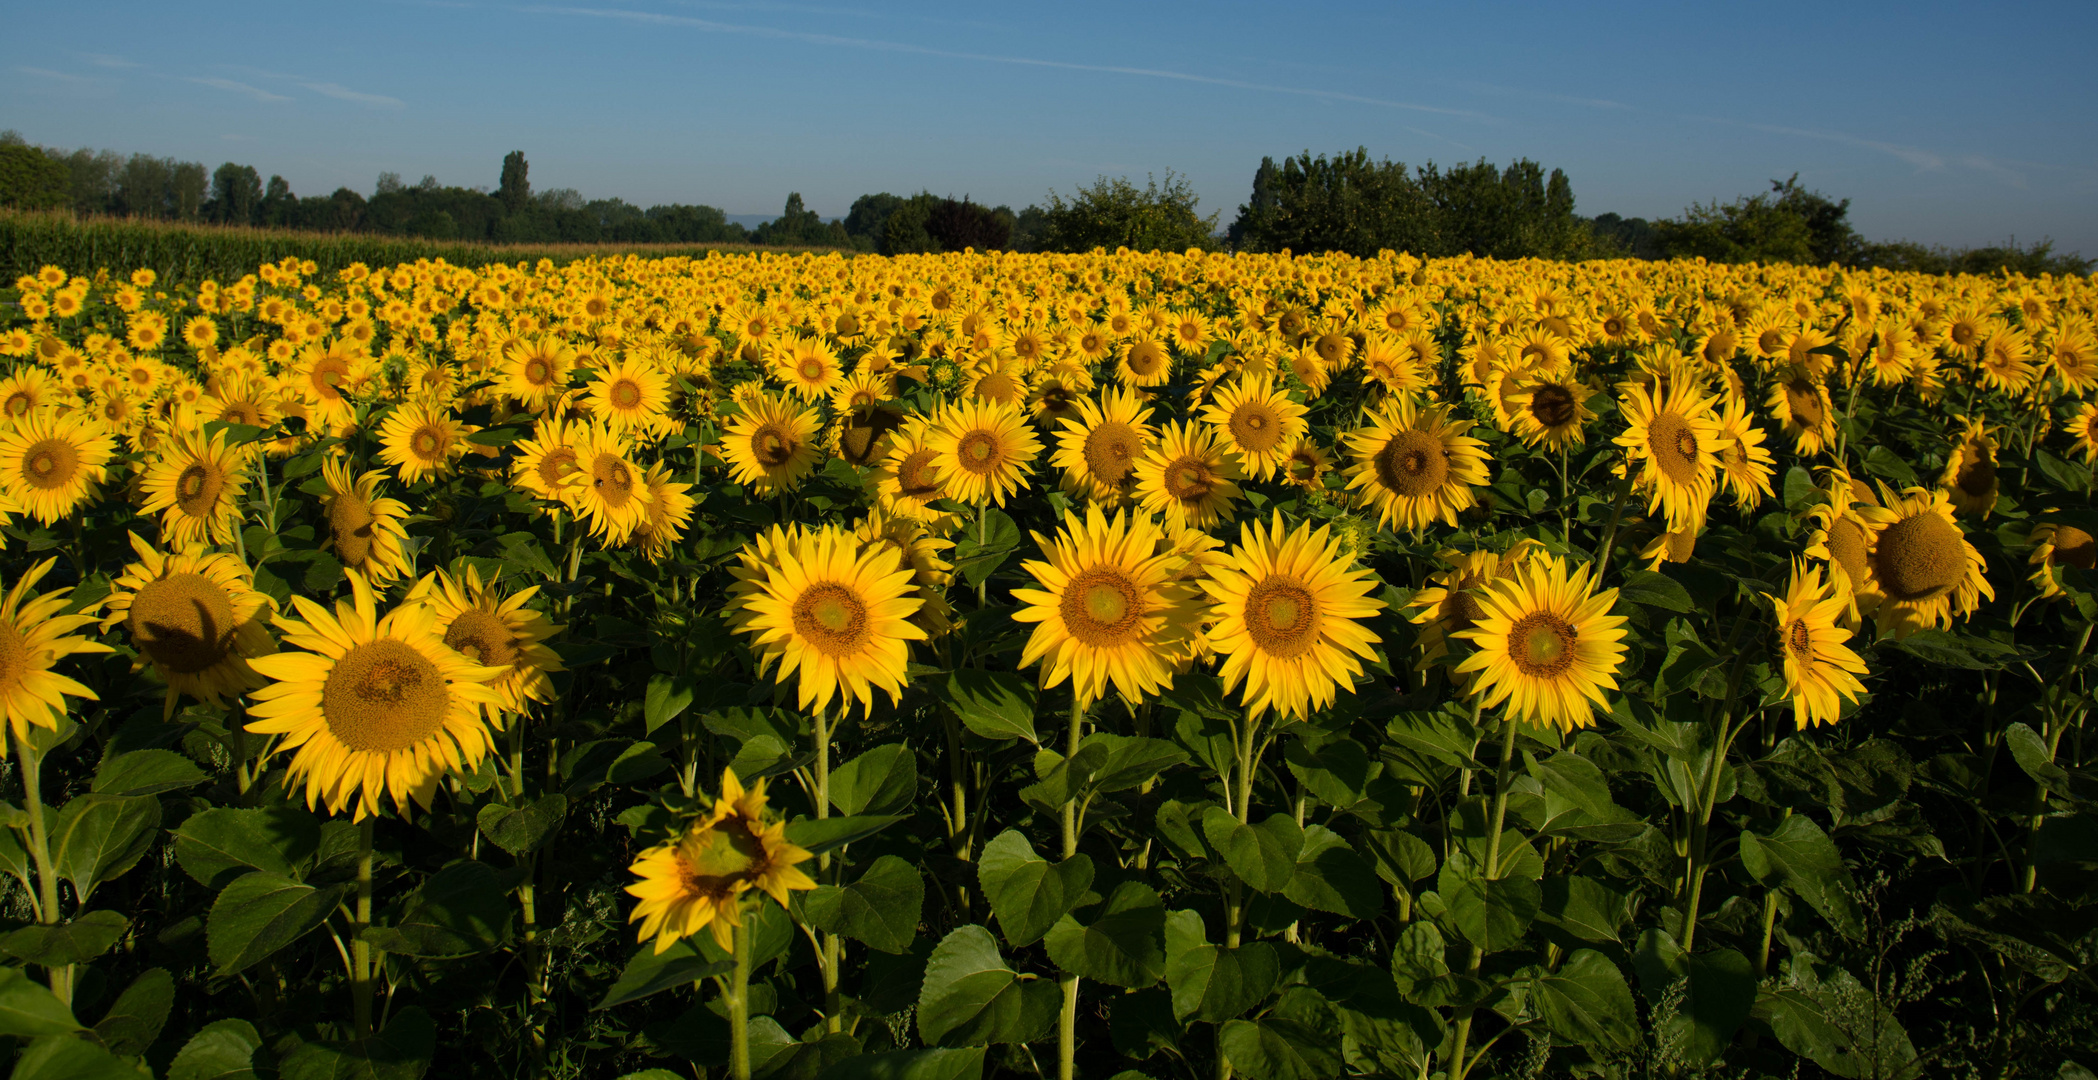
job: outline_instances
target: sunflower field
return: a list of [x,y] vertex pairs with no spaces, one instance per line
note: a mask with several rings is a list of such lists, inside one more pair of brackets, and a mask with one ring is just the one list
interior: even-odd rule
[[2098,742],[2084,739],[2092,707],[2098,287],[2089,278],[1946,277],[1794,267],[1098,252],[1086,255],[624,257],[463,269],[436,260],[331,273],[289,258],[232,281],[163,281],[150,270],[44,267],[0,305],[0,738],[0,1037],[18,1080],[493,1077],[1092,1078],[2092,1076],[2098,1064]]

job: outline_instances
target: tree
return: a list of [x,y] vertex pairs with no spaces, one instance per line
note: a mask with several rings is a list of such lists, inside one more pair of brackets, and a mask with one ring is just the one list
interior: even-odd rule
[[375,195],[383,195],[395,193],[403,190],[403,184],[399,172],[382,171],[379,175],[375,185]]
[[[0,142],[0,207],[28,210],[50,210],[65,207],[70,199],[70,178],[65,163],[38,148],[29,146],[17,137],[15,141]],[[10,131],[0,135],[16,135]]]
[[184,162],[175,164],[170,177],[169,192],[169,209],[175,219],[185,221],[199,221],[207,193],[208,183],[206,170],[201,163]]
[[1162,184],[1153,176],[1141,190],[1125,177],[1099,177],[1093,185],[1077,189],[1068,200],[1051,190],[1034,241],[1038,250],[1074,252],[1125,247],[1140,251],[1208,249],[1219,247],[1215,232],[1217,213],[1202,218],[1196,211],[1199,200],[1187,179],[1168,171]]
[[1853,264],[1864,254],[1865,245],[1846,220],[1849,200],[1836,201],[1798,186],[1796,174],[1784,181],[1771,180],[1771,190],[1728,203],[1692,204],[1679,219],[1665,219],[1654,224],[1664,250],[1670,257],[1700,257],[1723,263],[1749,262],[1815,264]]
[[261,178],[254,167],[227,162],[213,172],[207,214],[209,220],[223,224],[251,225],[258,223],[263,191]]
[[528,180],[528,164],[522,151],[512,151],[504,157],[497,195],[504,205],[507,212],[513,214],[521,212],[529,203],[530,187]]
[[280,226],[290,224],[291,208],[297,201],[287,181],[279,175],[272,175],[267,183],[259,209],[259,216],[265,224]]
[[1350,152],[1314,158],[1307,151],[1278,165],[1272,158],[1264,158],[1254,178],[1254,191],[1230,229],[1231,243],[1242,250],[1258,252],[1296,252],[1339,251],[1367,258],[1384,249],[1423,252],[1434,246],[1436,231],[1431,203],[1402,163],[1371,160],[1365,147]]
[[959,251],[971,248],[981,251],[999,250],[1007,247],[1011,235],[1014,216],[1008,208],[991,209],[972,202],[965,196],[964,200],[942,199],[931,208],[925,227],[931,238],[945,251]]

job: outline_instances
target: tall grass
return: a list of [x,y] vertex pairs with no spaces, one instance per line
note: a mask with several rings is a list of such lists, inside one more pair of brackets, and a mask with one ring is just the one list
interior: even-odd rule
[[56,265],[76,274],[98,268],[126,271],[150,267],[164,280],[192,283],[206,279],[229,281],[254,272],[259,265],[289,256],[313,260],[324,275],[359,262],[376,267],[428,258],[468,267],[552,258],[557,264],[578,259],[635,253],[654,258],[703,255],[711,251],[742,252],[815,250],[740,244],[550,244],[506,245],[355,234],[335,234],[234,226],[220,226],[104,218],[77,218],[69,214],[0,211],[0,288],[46,265]]

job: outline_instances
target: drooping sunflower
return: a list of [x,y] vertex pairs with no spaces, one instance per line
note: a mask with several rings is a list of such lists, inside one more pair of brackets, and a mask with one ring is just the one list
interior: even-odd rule
[[535,424],[532,436],[515,442],[520,455],[512,464],[511,481],[514,486],[540,499],[572,506],[581,494],[580,489],[570,486],[565,479],[578,468],[576,444],[582,433],[582,427],[550,415],[541,417]]
[[141,512],[161,514],[161,537],[170,548],[185,548],[193,544],[231,543],[241,517],[240,498],[246,482],[246,452],[226,446],[226,433],[222,430],[207,439],[199,430],[178,434],[162,444],[160,454],[147,469],[140,484],[146,497]]
[[2044,523],[2034,527],[2029,538],[2034,548],[2028,563],[2034,567],[2029,579],[2036,587],[2041,597],[2054,597],[2064,594],[2063,568],[2073,567],[2088,573],[2098,566],[2098,542],[2088,531],[2065,524]]
[[754,489],[761,496],[795,489],[823,457],[816,441],[821,422],[815,410],[803,410],[785,398],[761,392],[742,402],[742,412],[730,422],[722,446],[733,480]]
[[1173,552],[1158,552],[1166,537],[1152,520],[1117,511],[1111,519],[1092,503],[1082,519],[1073,511],[1055,538],[1035,536],[1047,561],[1030,560],[1023,564],[1041,588],[1015,589],[1012,596],[1023,606],[1011,616],[1015,621],[1036,624],[1019,664],[1023,667],[1043,661],[1042,685],[1049,689],[1070,680],[1080,710],[1100,698],[1111,684],[1131,706],[1172,685],[1168,657],[1181,650],[1197,617],[1194,591],[1175,579],[1174,571],[1182,560]]
[[1161,515],[1173,526],[1206,529],[1229,517],[1231,505],[1242,493],[1237,481],[1243,476],[1236,455],[1220,442],[1214,429],[1193,423],[1167,424],[1158,442],[1134,466],[1135,497],[1147,512]]
[[492,748],[491,730],[483,712],[499,705],[499,695],[485,684],[503,674],[503,669],[476,664],[443,643],[428,606],[410,602],[380,616],[371,587],[362,575],[349,575],[353,596],[332,611],[304,597],[292,598],[300,619],[277,618],[285,643],[298,649],[255,658],[249,664],[272,683],[255,692],[247,724],[248,732],[284,736],[277,749],[294,751],[288,770],[291,782],[304,785],[309,808],[324,802],[330,815],[354,805],[353,821],[378,813],[384,796],[405,813],[411,801],[428,808],[443,774],[475,771]]
[[762,671],[778,664],[777,682],[797,678],[799,709],[824,708],[841,696],[847,711],[855,700],[871,712],[876,688],[900,700],[910,641],[925,639],[927,633],[909,620],[923,602],[914,595],[913,574],[893,553],[878,546],[865,551],[850,532],[831,527],[805,533],[783,546],[752,592],[742,597],[735,629],[752,635]]
[[410,400],[392,409],[380,428],[380,460],[396,467],[399,479],[404,484],[412,484],[425,477],[440,477],[448,471],[452,460],[465,450],[461,423],[452,417],[449,409],[442,405]]
[[1507,577],[1487,583],[1479,594],[1481,614],[1473,628],[1453,635],[1473,642],[1478,651],[1458,666],[1458,673],[1475,675],[1469,690],[1488,708],[1507,702],[1509,719],[1568,732],[1591,724],[1595,709],[1605,705],[1604,690],[1617,689],[1615,675],[1624,657],[1625,617],[1610,614],[1619,593],[1614,589],[1595,592],[1588,563],[1572,571],[1558,556],[1540,554]]
[[[1418,591],[1404,609],[1409,621],[1421,626],[1416,643],[1421,651],[1418,669],[1425,670],[1450,653],[1449,638],[1475,626],[1484,613],[1478,593],[1487,583],[1510,576],[1543,548],[1537,541],[1525,539],[1500,553],[1484,549],[1467,553],[1446,549],[1437,555],[1444,568],[1430,573],[1428,584]],[[1468,675],[1459,680],[1468,685]]]
[[629,459],[629,448],[617,434],[602,428],[588,428],[578,436],[576,444],[576,469],[565,477],[565,482],[577,492],[574,503],[579,513],[589,521],[591,533],[610,545],[624,544],[645,521],[650,493],[642,469]]
[[1637,466],[1636,483],[1647,490],[1649,512],[1663,510],[1671,529],[1682,529],[1694,521],[1702,521],[1715,487],[1723,438],[1712,410],[1712,400],[1688,379],[1677,379],[1664,395],[1658,397],[1645,386],[1630,386],[1620,406],[1628,428],[1615,442],[1626,449],[1626,468]]
[[58,716],[67,711],[66,697],[100,700],[93,690],[51,669],[56,662],[69,655],[111,652],[109,647],[72,632],[97,621],[92,614],[60,614],[69,604],[72,588],[64,588],[31,597],[31,592],[55,564],[56,559],[47,559],[26,571],[0,601],[0,713],[16,740],[27,739],[30,725],[55,731]]
[[1042,446],[1016,405],[973,399],[948,406],[933,427],[929,440],[949,497],[978,506],[991,501],[1002,507],[1006,499],[1018,491],[1029,468]]
[[1348,489],[1358,491],[1362,503],[1378,509],[1380,527],[1418,529],[1436,520],[1455,526],[1458,513],[1474,504],[1471,488],[1489,481],[1483,442],[1466,434],[1471,422],[1453,419],[1448,405],[1421,406],[1408,397],[1391,398],[1372,418],[1369,426],[1346,435],[1354,461],[1349,470]]
[[1278,511],[1271,523],[1250,522],[1241,526],[1240,541],[1200,584],[1210,600],[1208,646],[1224,659],[1219,673],[1227,692],[1236,689],[1252,716],[1272,709],[1281,715],[1300,718],[1327,705],[1362,672],[1361,660],[1374,659],[1375,634],[1361,623],[1385,605],[1370,595],[1378,582],[1368,569],[1351,566],[1328,528],[1286,527]]
[[1773,383],[1766,403],[1774,419],[1783,424],[1786,437],[1791,440],[1795,452],[1802,456],[1810,456],[1819,452],[1835,439],[1834,409],[1827,386],[1801,368],[1782,372]]
[[374,583],[386,583],[404,574],[409,566],[402,544],[407,535],[402,521],[408,510],[403,502],[378,495],[378,484],[385,475],[383,470],[371,470],[352,480],[346,460],[332,457],[323,463],[323,476],[329,493],[323,507],[328,533],[328,548],[346,569],[359,571]]
[[1307,432],[1306,408],[1278,390],[1267,376],[1248,376],[1234,384],[1221,387],[1201,415],[1202,420],[1220,432],[1237,455],[1248,478],[1266,480],[1283,467],[1295,442]]
[[641,879],[625,890],[640,900],[627,921],[641,923],[637,941],[652,942],[657,956],[679,941],[706,929],[723,951],[733,950],[733,931],[742,925],[742,898],[754,887],[787,907],[791,891],[815,889],[817,883],[796,867],[814,857],[810,852],[785,840],[785,822],[766,822],[764,781],[746,792],[732,770],[724,769],[720,792],[711,811],[686,825],[677,839],[646,849],[628,869]]
[[1071,402],[1076,417],[1062,421],[1051,463],[1062,470],[1063,489],[1110,506],[1118,504],[1134,486],[1134,467],[1156,438],[1145,399],[1137,391],[1109,387],[1097,402],[1083,397]]
[[24,512],[47,526],[68,516],[90,498],[96,485],[106,477],[105,466],[115,451],[114,440],[82,412],[60,413],[46,410],[21,417],[10,427],[0,431],[0,485]]
[[168,685],[163,718],[171,717],[181,694],[211,705],[261,686],[264,680],[247,661],[275,650],[267,623],[275,608],[274,600],[253,588],[250,570],[231,554],[207,552],[199,542],[186,545],[184,550],[163,553],[133,533],[129,539],[137,557],[112,584],[112,594],[103,606],[102,629],[123,624],[139,654],[134,670],[150,664]]
[[948,496],[938,463],[939,454],[932,444],[931,422],[925,417],[911,417],[895,436],[887,458],[875,468],[872,479],[879,505],[890,513],[915,520],[932,520],[942,515],[933,505]]
[[1802,729],[1839,720],[1843,700],[1854,700],[1865,690],[1859,677],[1869,672],[1862,658],[1844,644],[1853,634],[1838,624],[1850,604],[1839,581],[1823,582],[1820,568],[1796,559],[1787,594],[1783,599],[1765,593],[1775,608],[1787,695],[1792,701],[1796,726]]
[[1994,510],[2000,495],[1996,453],[1999,445],[1981,420],[1965,419],[1963,430],[1948,457],[1940,482],[1958,513],[1977,514],[1985,521]]
[[589,386],[585,396],[587,408],[595,421],[620,435],[652,430],[663,417],[669,403],[669,379],[664,373],[638,356],[629,354],[617,363],[603,369]]
[[1585,441],[1585,424],[1596,416],[1585,404],[1596,391],[1572,377],[1554,378],[1539,375],[1520,378],[1505,396],[1515,423],[1514,432],[1526,445],[1535,446],[1541,444],[1555,450],[1584,445]]
[[543,411],[565,392],[577,358],[575,347],[557,338],[545,336],[513,343],[504,352],[499,370],[502,392],[522,403],[530,411]]
[[677,481],[662,461],[651,463],[643,477],[647,489],[646,518],[633,534],[633,541],[650,562],[659,562],[665,558],[683,537],[697,502],[688,494],[692,485]]
[[1994,599],[1983,557],[1956,525],[1950,500],[1946,493],[1913,486],[1884,506],[1862,508],[1859,513],[1871,531],[1867,557],[1873,585],[1882,598],[1873,614],[1880,631],[1902,639],[1924,628],[1948,626],[1954,616],[1971,614],[1983,597]]
[[564,628],[527,605],[539,590],[535,585],[506,597],[498,592],[493,581],[484,580],[476,566],[466,561],[454,573],[438,570],[422,577],[407,594],[407,602],[427,605],[434,630],[446,645],[470,661],[499,672],[483,682],[495,692],[499,709],[522,714],[529,701],[549,701],[554,691],[547,673],[564,671],[559,655],[544,642]]

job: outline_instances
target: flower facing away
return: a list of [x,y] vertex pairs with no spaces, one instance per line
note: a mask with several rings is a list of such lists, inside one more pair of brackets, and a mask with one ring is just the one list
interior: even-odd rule
[[813,857],[810,852],[787,841],[784,822],[765,823],[767,803],[763,781],[746,791],[732,770],[724,770],[720,794],[711,811],[690,823],[676,839],[645,850],[628,870],[641,879],[625,889],[639,900],[628,921],[640,923],[638,941],[651,942],[657,956],[682,939],[707,929],[723,952],[733,949],[732,932],[743,924],[741,906],[745,894],[755,888],[787,907],[791,891],[813,890],[817,884],[797,866]]
[[71,588],[31,596],[31,591],[54,566],[55,559],[47,559],[25,572],[0,600],[0,712],[15,740],[27,739],[30,725],[55,731],[58,716],[67,711],[66,696],[98,701],[98,696],[84,685],[51,669],[57,661],[69,655],[110,652],[110,648],[72,632],[97,621],[91,614],[59,614],[68,604]]

